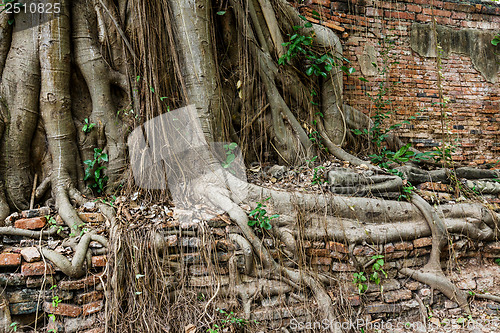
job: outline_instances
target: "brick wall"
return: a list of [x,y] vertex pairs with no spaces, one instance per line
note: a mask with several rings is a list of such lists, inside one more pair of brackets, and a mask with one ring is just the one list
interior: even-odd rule
[[[434,8],[428,0],[401,1],[347,0],[336,1],[320,0],[311,0],[307,6],[299,4],[299,11],[313,21],[332,27],[337,26],[338,36],[343,36],[344,54],[356,71],[352,76],[344,78],[345,102],[370,115],[376,111],[366,93],[376,93],[379,83],[384,80],[383,76],[376,74],[372,76],[361,73],[359,57],[366,53],[366,47],[371,44],[376,50],[378,67],[383,68],[380,53],[389,49],[389,60],[398,62],[389,67],[389,81],[393,84],[390,96],[394,101],[390,108],[393,113],[389,121],[393,123],[399,123],[411,116],[418,116],[411,124],[400,129],[400,135],[424,150],[430,150],[439,145],[443,137],[441,110],[438,104],[437,59],[420,57],[410,46],[411,25],[416,22],[421,23],[431,22],[434,14],[437,24],[458,30],[468,28],[487,30],[493,32],[500,32],[500,5],[478,1],[433,1]],[[444,129],[448,129],[451,139],[458,147],[454,155],[455,160],[474,165],[496,162],[500,157],[500,83],[489,83],[474,66],[469,55],[450,53],[442,62],[443,79],[442,84],[444,97],[449,99],[446,110],[447,118],[444,122]],[[388,47],[387,40],[394,41],[393,48]],[[362,75],[368,82],[358,80]]]
[[[18,323],[18,332],[33,332],[35,318],[39,318],[36,332],[50,331],[72,333],[95,333],[104,332],[104,292],[107,275],[105,270],[106,258],[98,244],[91,242],[92,266],[85,277],[78,279],[68,278],[50,262],[42,259],[37,249],[38,244],[69,256],[71,252],[60,240],[50,239],[42,241],[3,235],[3,246],[0,252],[0,287],[9,307],[13,322]],[[428,260],[432,241],[429,236],[410,241],[402,241],[393,243],[350,246],[341,242],[330,240],[304,240],[301,244],[305,263],[320,272],[328,273],[340,285],[334,284],[328,292],[335,300],[360,312],[366,322],[403,315],[419,314],[420,309],[417,296],[427,304],[433,299],[433,309],[441,309],[443,305],[459,314],[460,310],[456,304],[447,300],[442,294],[400,274],[399,269],[403,267],[422,267]],[[227,237],[231,233],[240,233],[239,228],[224,215],[208,221],[206,225],[196,222],[181,222],[171,219],[161,225],[168,238],[166,255],[169,262],[185,265],[188,276],[185,286],[203,293],[217,285],[226,289],[230,283],[231,262],[238,268],[241,280],[247,283],[258,282],[256,277],[246,275],[244,251]],[[487,291],[498,294],[500,283],[500,267],[493,262],[500,257],[500,242],[474,242],[462,236],[453,236],[453,241],[444,252],[443,262],[451,279],[459,288],[472,292]],[[253,304],[252,319],[259,320],[259,328],[269,331],[282,327],[293,326],[294,322],[310,322],[313,318],[309,298],[295,290],[275,297],[264,292]],[[383,269],[388,275],[382,277],[380,285],[366,281],[367,289],[361,296],[353,282],[353,274],[361,271],[359,267],[370,261],[377,254],[383,255],[384,261]],[[41,229],[46,223],[44,216],[50,214],[47,208],[12,214],[6,223],[31,230]],[[215,250],[217,276],[212,275],[213,263],[207,264],[203,254],[206,246],[201,239],[207,236],[207,230],[213,236],[211,249]],[[286,261],[281,250],[284,244],[278,244],[276,239],[264,237],[263,242],[270,247],[272,256]],[[88,223],[104,222],[100,214],[87,212],[79,215]],[[498,315],[497,310],[493,306],[484,310],[490,315]],[[339,285],[343,299],[339,299]]]
[[[93,255],[91,264],[85,277],[78,279],[69,278],[50,262],[42,257],[37,248],[41,246],[50,248],[61,254],[70,255],[73,251],[56,237],[45,240],[37,240],[29,239],[18,236],[0,236],[1,243],[0,260],[0,284],[1,292],[7,301],[12,320],[16,324],[17,332],[32,332],[36,326],[36,332],[63,332],[72,333],[76,332],[95,333],[104,332],[104,287],[106,279],[104,272],[106,264],[106,255]],[[50,216],[50,209],[46,207],[12,214],[6,221],[6,225],[27,230],[40,230],[46,226],[47,222],[46,216]],[[82,220],[87,223],[104,222],[103,216],[98,213],[79,213]],[[100,244],[92,242],[91,247],[92,252],[103,252]],[[64,224],[61,219],[57,218],[57,224],[64,229]]]

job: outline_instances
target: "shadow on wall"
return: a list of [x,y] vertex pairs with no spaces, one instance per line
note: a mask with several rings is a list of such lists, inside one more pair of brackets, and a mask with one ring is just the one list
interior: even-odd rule
[[[207,145],[195,107],[191,105],[158,116],[148,121],[142,126],[137,128],[129,135],[128,142],[132,171],[136,185],[147,190],[162,190],[169,189],[176,207],[189,209],[201,203],[208,205],[217,214],[223,213],[205,198],[201,197],[195,189],[195,184],[208,181],[219,188],[227,188],[226,184],[227,174],[230,173],[246,183],[246,173],[243,157],[236,143],[223,143],[217,142]],[[231,193],[242,201],[247,196],[244,190],[239,193]]]

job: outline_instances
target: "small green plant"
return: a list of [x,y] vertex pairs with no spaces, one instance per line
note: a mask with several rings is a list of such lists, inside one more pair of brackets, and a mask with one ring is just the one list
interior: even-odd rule
[[[51,320],[53,322],[57,321],[56,320],[56,318],[54,314],[49,314],[48,316],[49,320]],[[54,327],[53,329],[48,330],[48,333],[57,333],[57,331]]]
[[368,277],[364,272],[358,272],[353,274],[353,282],[358,290],[359,294],[362,294],[366,292],[368,288],[367,280],[375,283],[376,285],[380,285],[382,277],[387,278],[387,273],[382,269],[385,263],[383,255],[375,255],[371,257],[371,260],[374,260],[371,270],[372,271]]
[[243,327],[249,324],[249,321],[245,319],[236,317],[233,311],[229,312],[229,313],[222,309],[217,309],[217,311],[221,314],[225,316],[221,321],[221,325],[215,324],[212,326],[215,328],[211,328],[206,331],[209,333],[214,333],[225,332],[228,328],[236,326],[237,327]]
[[496,258],[495,261],[496,264],[500,265],[500,258]]
[[318,157],[319,156],[315,156],[310,159],[311,160],[306,159],[307,166],[310,168],[316,160]]
[[18,327],[18,323],[16,322],[12,322],[9,326],[12,330],[13,332],[17,332]]
[[[47,222],[51,228],[53,227],[57,227],[57,223],[53,216],[47,215],[45,217],[47,221]],[[58,226],[57,231],[56,233],[59,234],[64,229],[63,226]]]
[[223,147],[225,151],[226,156],[224,157],[226,158],[222,165],[224,169],[228,169],[231,173],[235,173],[234,169],[231,167],[236,157],[235,152],[236,147],[237,149],[237,143],[233,142],[229,144],[224,144]]
[[382,255],[375,255],[370,259],[375,260],[375,261],[372,266],[372,272],[370,275],[370,281],[374,282],[376,285],[380,285],[381,279],[381,277],[380,272],[386,279],[387,277],[387,273],[381,268],[385,265],[384,256]]
[[364,272],[353,273],[353,282],[357,288],[359,293],[359,294],[363,294],[367,289],[368,287],[366,281],[367,283],[367,277],[366,277]]
[[453,144],[448,143],[450,142],[442,142],[442,144],[438,147],[436,147],[434,152],[433,153],[433,158],[436,162],[440,162],[441,163],[445,166],[447,167],[452,166],[453,162],[452,156],[455,152],[457,147]]
[[323,171],[325,168],[322,166],[318,166],[313,169],[313,172],[312,185],[320,185],[324,183],[325,182],[324,178]]
[[401,193],[398,199],[398,200],[402,200],[403,199],[409,201],[410,201],[411,194],[417,189],[409,182],[410,181],[405,180],[405,183],[402,188]]
[[94,148],[94,159],[84,161],[85,166],[86,164],[84,180],[93,179],[93,182],[88,187],[96,189],[98,193],[103,193],[105,187],[108,179],[108,177],[103,173],[106,168],[103,164],[108,161],[108,155],[102,152],[102,149]]
[[[265,205],[261,202],[257,202],[257,207],[254,209],[249,213],[249,217],[253,219],[248,221],[248,225],[251,226],[257,226],[263,229],[270,230],[272,227],[271,223],[270,225],[271,220],[272,220],[279,217],[279,216],[280,215],[276,214],[269,216],[267,214],[267,210],[265,209],[266,205]],[[271,198],[269,197],[264,200],[265,202]]]
[[496,35],[492,40],[491,43],[492,45],[497,46],[499,43],[500,45],[500,35]]
[[53,296],[52,299],[52,305],[54,308],[58,307],[59,303],[60,303],[63,301],[60,299],[59,298],[56,294],[56,296]]
[[84,125],[82,129],[82,131],[86,133],[90,133],[93,127],[95,127],[95,123],[90,123],[90,122],[88,118],[85,118],[84,121]]
[[[84,235],[88,230],[87,228],[83,228],[85,225],[85,223],[79,223],[81,224],[76,225],[78,224],[73,225],[73,230],[74,228],[76,232],[79,228],[82,228],[79,235],[80,237]],[[72,232],[68,235],[71,237],[72,237],[76,236],[75,232]]]
[[[311,47],[313,42],[313,36],[311,32],[307,35],[299,33],[300,31],[306,28],[311,28],[312,24],[308,22],[306,17],[299,15],[300,18],[305,21],[304,25],[293,26],[295,33],[292,35],[289,34],[289,41],[281,44],[287,48],[287,52],[278,59],[278,65],[284,65],[290,63],[295,58],[302,56],[308,60],[306,66],[306,75],[310,76],[314,75],[320,77],[327,77],[328,73],[335,67],[339,66],[336,61],[343,62],[343,61],[350,62],[345,58],[335,58],[329,52],[321,54],[313,51]],[[349,75],[355,72],[354,67],[340,66],[340,69]],[[320,14],[313,10],[313,15],[318,15]]]

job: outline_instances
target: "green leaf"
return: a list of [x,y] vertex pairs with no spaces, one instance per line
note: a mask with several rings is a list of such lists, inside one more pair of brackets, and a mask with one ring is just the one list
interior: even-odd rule
[[310,22],[308,22],[304,24],[304,27],[307,28],[311,28],[312,27],[312,23]]
[[225,11],[218,11],[216,14],[221,16],[225,14],[227,12]]
[[306,70],[306,74],[309,76],[310,76],[314,73],[314,69],[312,66],[310,67]]
[[233,150],[237,147],[237,143],[233,142],[229,144],[228,149]]
[[365,82],[369,82],[366,78],[362,77],[360,77],[359,80]]
[[493,40],[491,42],[492,45],[497,46],[500,42],[500,36],[495,36]]

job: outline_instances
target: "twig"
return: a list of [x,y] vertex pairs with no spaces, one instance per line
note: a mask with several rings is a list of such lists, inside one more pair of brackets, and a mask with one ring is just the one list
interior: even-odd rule
[[33,209],[34,205],[36,189],[37,187],[38,173],[35,173],[33,185],[32,190],[30,204],[29,208],[30,210]]

